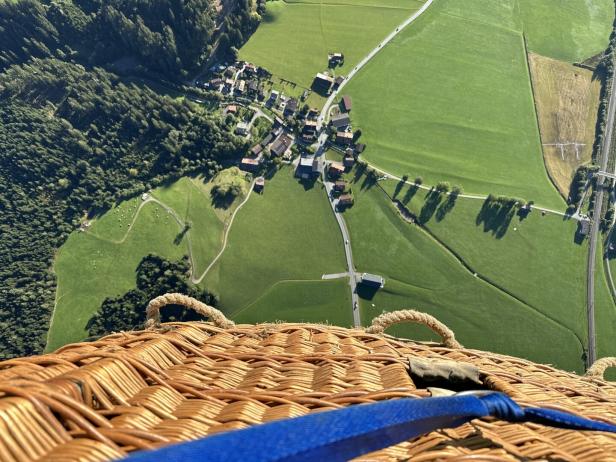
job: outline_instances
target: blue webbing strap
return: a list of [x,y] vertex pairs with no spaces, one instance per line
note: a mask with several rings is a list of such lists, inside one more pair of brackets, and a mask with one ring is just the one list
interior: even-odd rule
[[521,408],[512,400],[502,393],[491,393],[481,396],[470,394],[439,398],[415,399],[398,399],[371,404],[350,406],[343,409],[312,414],[296,418],[282,420],[207,437],[200,440],[137,453],[126,459],[133,462],[222,461],[264,462],[269,461],[343,461],[384,448],[439,429],[457,427],[476,418],[491,416],[511,422],[534,422],[567,429],[616,432],[616,425],[595,421],[558,411],[540,408]]

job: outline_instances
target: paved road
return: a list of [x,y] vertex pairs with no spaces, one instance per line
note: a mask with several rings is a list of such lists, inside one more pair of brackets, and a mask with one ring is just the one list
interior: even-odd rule
[[318,119],[317,131],[321,129],[323,123],[328,117],[330,108],[342,90],[346,85],[367,63],[373,59],[375,55],[401,32],[405,28],[413,22],[424,13],[433,2],[435,0],[427,0],[421,8],[408,18],[392,32],[376,47],[357,64],[348,74],[345,79],[340,85],[337,90],[333,91],[327,100]]
[[[595,315],[595,279],[596,257],[597,247],[600,236],[600,226],[604,195],[604,191],[602,187],[604,178],[597,178],[597,182],[598,186],[595,201],[595,206],[591,228],[589,247],[587,278],[587,304],[588,338],[587,367],[590,367],[596,360]],[[602,171],[606,171],[608,163],[609,156],[612,149],[613,133],[616,111],[616,78],[612,78],[611,94],[608,109],[608,115],[606,123],[606,130],[604,140],[601,151],[600,166]]]
[[[352,301],[352,308],[354,327],[361,327],[361,321],[359,309],[359,298],[357,294],[357,277],[353,259],[351,243],[347,226],[342,215],[337,209],[338,203],[338,199],[333,199],[333,184],[327,180],[325,161],[321,163],[321,173],[329,202],[340,229],[344,245],[345,256],[347,264],[347,274],[349,278],[349,284],[351,291]],[[324,159],[328,134],[324,132],[319,136],[316,156],[320,156]]]

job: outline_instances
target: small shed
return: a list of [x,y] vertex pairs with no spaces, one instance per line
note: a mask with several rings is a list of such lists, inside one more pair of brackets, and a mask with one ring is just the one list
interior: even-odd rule
[[262,192],[264,188],[265,182],[265,178],[262,176],[255,178],[254,189],[254,191],[257,192]]

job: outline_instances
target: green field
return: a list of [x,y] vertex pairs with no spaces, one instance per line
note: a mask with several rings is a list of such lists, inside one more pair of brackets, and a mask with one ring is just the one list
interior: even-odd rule
[[582,61],[605,50],[608,44],[614,18],[614,1],[607,0],[518,0],[520,10],[529,47],[533,51],[542,55],[570,62]]
[[236,205],[224,211],[215,209],[211,204],[209,193],[210,184],[205,184],[199,179],[183,178],[172,185],[154,190],[152,195],[174,210],[181,222],[192,221],[192,227],[178,243],[177,238],[183,227],[168,211],[155,202],[148,202],[140,209],[141,199],[137,198],[123,203],[96,220],[88,231],[73,233],[59,251],[55,259],[54,270],[58,278],[57,301],[48,339],[47,350],[52,350],[67,343],[81,340],[87,336],[86,327],[88,321],[98,309],[105,298],[121,295],[135,286],[135,270],[142,258],[151,252],[175,261],[188,253],[188,240],[192,243],[194,264],[198,275],[219,251],[222,240],[223,223]]
[[328,65],[328,52],[342,52],[345,56],[345,66],[337,68],[336,73],[344,75],[399,24],[421,6],[424,2],[417,0],[388,0],[384,1],[358,0],[335,1],[324,3],[319,0],[303,1],[279,1],[267,2],[267,11],[260,26],[255,33],[240,51],[239,57],[264,67],[277,76],[294,82],[301,87],[310,88],[315,74],[326,70]]
[[[231,229],[227,247],[222,257],[205,278],[204,286],[220,295],[222,309],[232,317],[241,312],[242,320],[278,320],[285,316],[288,320],[305,319],[308,311],[313,310],[310,320],[339,320],[348,325],[347,312],[351,312],[346,293],[334,284],[320,282],[322,274],[346,272],[341,235],[321,184],[317,183],[310,189],[305,189],[293,176],[293,170],[286,166],[265,184],[264,195],[253,195],[237,216]],[[290,311],[291,302],[299,297],[301,291],[303,306],[298,313]],[[323,299],[323,290],[332,294]],[[307,286],[306,281],[317,281]]]
[[[482,201],[458,199],[453,208],[443,216],[437,210],[427,224],[436,239],[421,229],[404,221],[380,186],[361,189],[361,180],[354,186],[356,205],[346,213],[351,235],[355,261],[359,271],[375,272],[386,277],[385,288],[362,302],[362,321],[365,325],[380,312],[413,307],[433,314],[453,328],[466,346],[516,355],[578,371],[582,370],[582,343],[586,343],[585,292],[584,279],[586,247],[573,244],[574,223],[562,221],[561,217],[532,214],[522,222],[516,217],[502,237],[498,238],[481,223],[477,225],[476,221]],[[419,215],[425,203],[423,192],[417,192],[409,202],[409,208]],[[416,328],[397,328],[392,332],[424,338],[424,334]],[[384,186],[391,194],[395,187],[395,182],[385,182]],[[404,187],[398,194],[399,200],[410,197]],[[376,222],[379,226],[365,226]]]
[[514,22],[513,11],[506,2],[490,2],[490,9],[482,10],[486,2],[478,0],[465,1],[463,10],[458,2],[443,0],[434,3],[413,25],[406,29],[366,66],[346,89],[354,98],[353,120],[363,131],[368,148],[365,153],[366,160],[387,171],[397,174],[421,175],[430,185],[445,179],[463,186],[465,190],[475,193],[494,193],[518,196],[560,209],[565,204],[549,180],[544,168],[522,34],[507,28]]

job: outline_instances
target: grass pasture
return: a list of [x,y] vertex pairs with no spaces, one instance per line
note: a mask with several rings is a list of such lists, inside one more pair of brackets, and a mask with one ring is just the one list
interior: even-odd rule
[[[591,71],[574,66],[570,64],[530,53],[529,59],[545,161],[549,174],[563,196],[567,197],[571,180],[578,166],[590,162],[594,140],[601,84],[598,79],[594,79]],[[577,146],[571,143],[581,143]]]
[[[535,361],[553,363],[570,370],[582,370],[582,345],[578,337],[584,340],[583,307],[576,306],[573,312],[564,313],[574,302],[562,309],[558,306],[567,301],[561,296],[547,308],[536,304],[538,298],[546,284],[528,277],[528,271],[535,271],[533,265],[525,272],[525,256],[532,255],[532,247],[528,248],[530,238],[521,233],[515,236],[505,236],[514,242],[499,243],[473,223],[481,202],[469,204],[475,215],[469,216],[458,203],[445,219],[447,244],[454,248],[452,252],[418,227],[403,220],[385,193],[377,186],[362,185],[361,181],[353,187],[356,199],[354,207],[346,212],[357,270],[384,275],[386,282],[385,287],[374,294],[364,294],[361,305],[362,321],[365,325],[374,317],[385,311],[407,308],[413,308],[433,314],[453,329],[460,340],[467,347],[484,349],[528,358]],[[508,279],[513,273],[525,291],[537,294],[533,300],[519,300],[506,292],[515,290]],[[429,340],[426,329],[408,326],[390,329],[394,334]],[[505,268],[501,281],[508,290],[500,289],[498,284],[486,282],[482,277],[486,272],[492,277],[502,269],[503,261],[513,269]],[[456,253],[463,255],[477,272],[477,276],[456,257]],[[472,245],[471,253],[461,245],[467,241]],[[556,310],[560,318],[549,311]]]
[[504,194],[522,197],[551,207],[562,208],[564,203],[545,172],[523,39],[520,31],[508,28],[515,25],[515,12],[507,2],[488,2],[481,0],[462,2],[444,0],[436,2],[412,25],[395,38],[345,89],[354,98],[353,120],[363,131],[363,141],[369,146],[364,154],[366,160],[387,171],[399,175],[422,176],[429,185],[445,180],[462,185],[467,192]]
[[49,332],[47,350],[52,350],[67,343],[78,341],[87,336],[86,327],[88,321],[98,309],[105,298],[118,296],[135,286],[135,269],[143,257],[152,252],[169,259],[178,259],[189,253],[188,239],[191,243],[196,274],[203,270],[220,250],[224,223],[241,199],[237,200],[228,210],[213,208],[209,191],[212,184],[196,178],[183,178],[171,185],[153,190],[152,196],[172,208],[182,222],[191,221],[192,227],[186,234],[182,233],[183,226],[164,208],[156,202],[143,203],[139,197],[121,204],[94,221],[88,232],[74,232],[56,255],[54,267],[58,280],[55,310]]
[[[236,217],[229,235],[227,248],[221,258],[208,274],[202,284],[220,296],[220,307],[228,316],[262,321],[280,319],[283,315],[290,321],[304,319],[307,311],[300,309],[297,318],[289,313],[290,302],[285,297],[296,300],[298,296],[289,294],[295,291],[304,291],[302,306],[316,306],[312,320],[324,320],[343,319],[350,310],[344,291],[331,289],[331,284],[321,284],[321,275],[346,271],[341,235],[321,184],[317,183],[307,190],[293,176],[293,168],[283,167],[266,185],[263,195],[254,194]],[[329,287],[328,291],[337,298],[325,302],[319,287]],[[334,306],[343,311],[337,314],[332,311]]]
[[518,0],[519,8],[530,50],[542,55],[568,62],[580,62],[597,54],[604,51],[608,44],[614,18],[615,6],[613,0]]
[[345,56],[345,65],[336,69],[336,74],[345,74],[400,23],[422,6],[423,2],[418,0],[386,0],[382,2],[373,0],[336,0],[326,3],[314,0],[302,1],[286,1],[278,0],[267,3],[267,10],[260,26],[250,39],[241,49],[239,55],[240,59],[250,61],[266,68],[276,77],[291,81],[303,88],[309,88],[316,73],[327,70],[328,64],[328,52],[342,52]]

